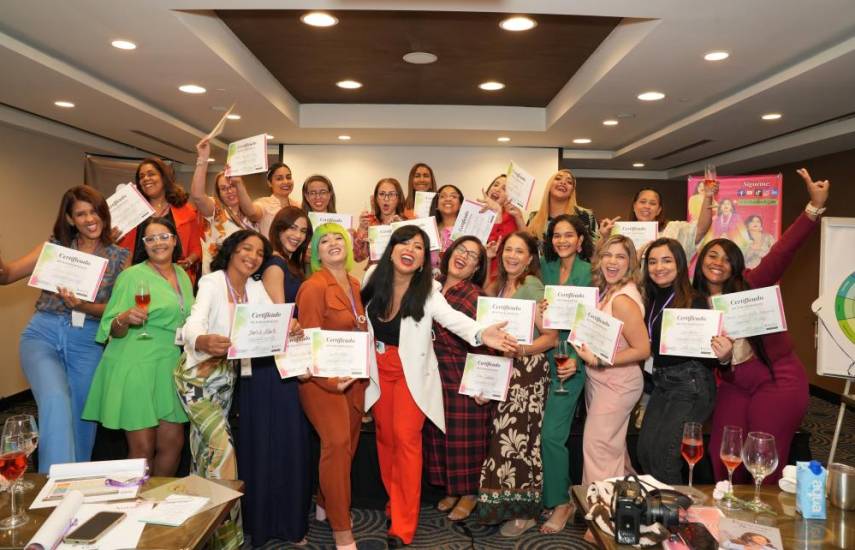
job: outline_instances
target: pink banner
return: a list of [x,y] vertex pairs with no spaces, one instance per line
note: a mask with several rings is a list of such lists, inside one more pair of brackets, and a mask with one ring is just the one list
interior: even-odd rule
[[[756,266],[780,236],[782,227],[781,217],[782,203],[782,174],[770,175],[734,176],[718,177],[719,189],[714,201],[713,221],[710,229],[701,244],[715,238],[727,238],[735,242],[741,249],[745,257],[747,267],[751,268]],[[691,221],[697,221],[703,199],[703,176],[691,176],[688,180],[688,197],[687,219]]]

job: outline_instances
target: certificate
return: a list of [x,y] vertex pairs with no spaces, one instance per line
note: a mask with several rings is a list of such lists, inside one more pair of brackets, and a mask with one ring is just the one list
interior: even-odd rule
[[226,168],[225,175],[228,177],[239,176],[268,171],[267,142],[266,134],[261,134],[253,137],[243,139],[229,144],[226,162]]
[[513,367],[513,358],[498,356],[484,355],[468,353],[458,393],[470,396],[478,396],[498,401],[505,401],[506,399]]
[[534,300],[530,300],[484,297],[478,297],[476,321],[486,326],[505,321],[509,322],[503,329],[516,338],[518,343],[531,344],[533,340],[536,303]]
[[371,348],[371,338],[368,332],[320,330],[312,334],[312,372],[314,376],[323,377],[335,377],[368,378],[369,352],[374,352]]
[[368,227],[369,257],[370,261],[379,261],[383,254],[388,244],[393,232],[392,226],[388,225],[379,225]]
[[572,329],[576,314],[578,304],[582,303],[591,308],[595,308],[599,301],[599,291],[597,287],[587,287],[556,285],[545,285],[544,297],[549,304],[543,315],[543,327],[551,329]]
[[146,219],[154,215],[154,210],[149,203],[132,183],[118,185],[115,193],[106,200],[110,212],[111,222],[120,232],[121,238]]
[[93,302],[95,298],[109,261],[101,257],[51,243],[45,242],[36,264],[28,281],[29,286],[56,293],[59,287],[68,289],[77,297],[84,301]]
[[316,212],[309,212],[308,215],[313,230],[325,223],[336,223],[346,229],[351,229],[352,227],[353,216],[349,214],[328,213]]
[[596,309],[580,303],[578,304],[573,328],[567,340],[577,344],[585,343],[594,355],[608,364],[613,365],[623,326],[623,322]]
[[232,112],[235,106],[234,102],[224,113],[218,122],[212,130],[206,135],[204,139],[211,140],[219,135],[223,130],[229,114]]
[[304,329],[302,338],[289,337],[284,353],[274,355],[275,364],[282,379],[298,376],[309,373],[312,366],[312,356],[311,335],[320,329]]
[[658,222],[654,221],[649,222],[639,221],[619,221],[615,223],[612,234],[621,234],[631,239],[637,251],[641,251],[644,246],[658,238]]
[[715,358],[711,346],[712,337],[720,335],[722,324],[722,315],[719,311],[703,309],[686,309],[668,308],[663,310],[662,318],[659,353],[663,355],[704,358]]
[[474,201],[469,200],[465,200],[461,206],[454,226],[451,233],[451,237],[452,241],[463,236],[472,235],[479,239],[482,243],[486,243],[488,239],[497,215],[494,211],[488,209],[482,213],[484,206]]
[[724,333],[731,338],[742,338],[786,331],[787,326],[779,286],[773,286],[714,296],[712,298],[712,308],[723,313]]
[[432,217],[426,217],[409,220],[405,220],[397,222],[394,222],[390,225],[393,231],[401,227],[409,225],[414,225],[422,229],[428,235],[430,242],[430,250],[441,250],[439,235],[436,223],[436,218]]
[[526,210],[534,187],[535,181],[534,177],[529,174],[516,164],[511,162],[507,172],[506,185],[507,197],[510,202],[522,210]]
[[416,191],[414,201],[414,213],[416,218],[425,218],[430,217],[430,207],[436,193],[432,192]]
[[268,356],[283,352],[286,347],[290,323],[293,314],[294,304],[236,304],[230,335],[231,344],[227,354],[227,359],[241,359]]

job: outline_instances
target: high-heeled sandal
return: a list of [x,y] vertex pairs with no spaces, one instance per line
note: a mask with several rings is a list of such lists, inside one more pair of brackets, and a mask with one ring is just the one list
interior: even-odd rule
[[443,513],[447,513],[451,511],[460,498],[456,496],[448,495],[443,498],[436,504],[436,508],[439,512]]
[[457,502],[457,503],[447,516],[449,520],[457,522],[466,520],[474,510],[478,502],[477,496],[473,495],[463,495]]

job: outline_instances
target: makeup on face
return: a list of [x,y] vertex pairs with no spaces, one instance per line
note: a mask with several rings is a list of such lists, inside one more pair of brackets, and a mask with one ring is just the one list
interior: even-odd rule
[[346,241],[343,235],[333,232],[325,235],[318,241],[318,248],[319,260],[326,265],[339,265],[345,263],[347,259]]
[[260,238],[254,235],[248,237],[237,245],[229,261],[229,267],[242,276],[247,278],[257,271],[264,259],[264,245]]
[[288,167],[282,166],[274,172],[269,181],[273,195],[280,197],[288,197],[291,193],[293,189],[293,184],[292,173]]
[[423,266],[425,255],[425,246],[420,235],[416,235],[408,240],[395,245],[392,251],[391,258],[392,263],[396,271],[400,273],[413,273]]
[[653,191],[647,190],[641,192],[633,205],[633,210],[638,221],[655,221],[661,212],[661,207],[658,194]]
[[164,185],[162,177],[160,173],[154,165],[150,164],[143,164],[138,171],[138,178],[141,191],[148,200],[156,199],[160,197],[164,194]]
[[306,185],[305,195],[313,212],[326,212],[331,198],[331,193],[329,188],[325,182],[321,180],[313,180]]
[[305,217],[300,217],[295,220],[293,224],[280,233],[279,237],[283,248],[290,254],[294,252],[305,242],[308,232],[309,223]]
[[623,279],[629,269],[629,254],[625,247],[619,243],[612,243],[606,250],[602,252],[600,264],[601,271],[607,283],[612,284],[616,283]]
[[171,262],[176,242],[174,235],[167,226],[156,223],[150,223],[146,228],[142,240],[150,260],[156,263]]
[[532,260],[532,257],[525,242],[520,237],[512,236],[507,239],[502,251],[502,260],[504,268],[509,277],[517,277],[524,273]]
[[677,278],[678,269],[676,259],[668,246],[659,246],[648,251],[646,265],[648,275],[651,281],[658,286],[664,288],[671,286]]
[[557,255],[561,258],[567,258],[578,253],[583,238],[579,236],[572,224],[565,221],[556,223],[553,229],[552,245]]
[[94,206],[89,202],[77,200],[72,204],[70,215],[66,215],[66,221],[76,229],[80,235],[89,240],[96,240],[100,238],[103,230],[103,223]]
[[718,245],[713,245],[707,252],[702,261],[702,269],[704,277],[712,284],[721,285],[728,281],[732,274],[732,268],[729,260],[723,248]]
[[448,268],[449,275],[462,280],[467,280],[472,276],[478,267],[480,256],[480,251],[476,245],[470,241],[464,241],[453,250],[449,259]]

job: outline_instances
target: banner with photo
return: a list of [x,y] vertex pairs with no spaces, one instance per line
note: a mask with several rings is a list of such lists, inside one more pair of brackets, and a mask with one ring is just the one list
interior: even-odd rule
[[[748,268],[756,267],[772,246],[780,238],[782,227],[782,197],[783,183],[781,173],[772,175],[728,176],[718,177],[719,189],[713,203],[713,218],[711,228],[697,249],[710,240],[722,237],[734,241],[742,250]],[[697,222],[703,200],[704,176],[691,176],[688,180],[688,191],[687,220],[691,222]]]

